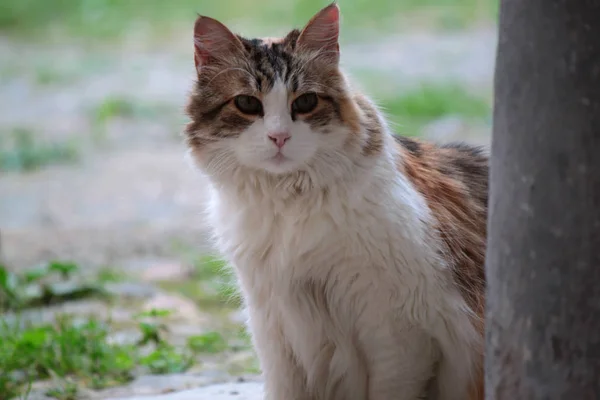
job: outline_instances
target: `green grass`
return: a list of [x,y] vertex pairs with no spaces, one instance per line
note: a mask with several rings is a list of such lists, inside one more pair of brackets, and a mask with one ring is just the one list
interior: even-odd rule
[[47,396],[60,400],[77,400],[79,392],[79,388],[77,384],[69,380],[65,380],[58,383],[57,386],[50,389],[46,392]]
[[73,81],[76,71],[70,71],[50,63],[41,63],[31,66],[33,80],[36,84],[41,86],[58,85],[66,84]]
[[128,97],[120,96],[108,96],[92,108],[90,112],[91,116],[95,124],[103,124],[115,118],[138,119],[149,119],[169,115],[177,114],[180,110],[168,103],[152,102],[154,103],[146,102]]
[[[123,384],[133,379],[135,372],[140,372],[140,367],[145,373],[158,374],[179,373],[185,371],[194,364],[198,354],[220,352],[227,348],[227,343],[219,333],[213,332],[189,337],[185,348],[179,348],[170,344],[164,339],[160,328],[165,324],[160,322],[161,316],[151,316],[140,317],[139,327],[142,337],[139,343],[126,345],[111,343],[109,337],[111,330],[109,323],[92,318],[80,322],[66,315],[59,317],[54,324],[12,324],[2,321],[0,325],[0,392],[10,398],[21,394],[29,382],[51,378],[56,382],[56,387],[46,394],[56,398],[69,398],[68,394],[80,387],[87,387],[97,389]],[[144,346],[152,345],[151,351],[143,351]]]
[[218,353],[223,351],[228,348],[227,342],[219,332],[209,332],[202,335],[197,335],[187,338],[187,344],[189,348],[198,353]]
[[175,106],[166,102],[149,102],[125,96],[112,95],[107,97],[91,108],[88,112],[89,117],[92,125],[91,134],[92,139],[97,147],[106,145],[108,140],[108,124],[115,119],[122,119],[130,121],[160,121],[171,120],[181,115],[180,110]]
[[72,141],[60,142],[48,144],[36,141],[36,134],[31,130],[23,128],[17,128],[4,137],[0,136],[0,171],[30,171],[42,168],[48,165],[57,164],[73,163],[79,159],[79,149],[76,143]]
[[116,117],[121,117],[126,118],[135,116],[138,112],[137,111],[136,103],[131,99],[119,97],[108,97],[101,102],[93,111],[93,114],[97,122],[106,122],[106,121]]
[[97,279],[101,284],[121,282],[127,279],[127,274],[120,270],[116,268],[106,266],[101,268],[100,268],[96,276]]
[[40,307],[91,297],[102,297],[107,295],[102,286],[93,281],[88,281],[80,279],[74,279],[73,275],[79,271],[79,267],[73,263],[53,261],[24,271],[19,274],[12,273],[4,266],[0,264],[0,310],[21,310],[29,308]]
[[[247,342],[239,349],[229,342],[239,339],[238,331],[226,332],[211,331],[187,337],[185,345],[177,346],[169,343],[168,320],[173,310],[154,309],[136,314],[132,320],[139,333],[139,339],[134,343],[123,344],[110,341],[114,328],[110,321],[93,317],[76,317],[59,314],[52,323],[38,323],[22,316],[22,311],[31,306],[41,307],[59,301],[70,301],[80,299],[82,288],[88,288],[88,282],[80,277],[81,268],[74,263],[54,261],[15,273],[0,264],[0,391],[3,400],[25,396],[32,382],[49,379],[53,385],[44,393],[50,397],[61,400],[77,399],[81,388],[100,389],[129,382],[138,373],[163,374],[184,372],[204,357],[228,351],[238,351],[249,346]],[[223,272],[223,262],[212,257],[200,257],[196,264],[195,282],[232,282]],[[105,268],[89,279],[97,280],[99,286],[93,286],[101,291],[103,282],[112,282],[124,279],[123,275],[115,273],[113,269]],[[58,293],[52,292],[55,285],[73,280],[77,283],[68,290]],[[95,295],[87,291],[83,296]],[[212,299],[217,304],[223,304],[217,299]]]
[[378,103],[394,125],[398,125],[402,127],[403,134],[418,133],[423,126],[444,116],[456,116],[467,121],[484,122],[491,114],[491,100],[484,96],[475,94],[458,85],[445,85],[425,84],[401,94],[397,97],[380,99]]
[[36,68],[34,72],[34,80],[36,84],[41,85],[46,85],[62,83],[69,82],[66,76],[60,73],[56,70],[48,68]]
[[93,282],[77,279],[73,279],[73,275],[79,271],[79,267],[73,263],[52,261],[26,270],[18,274],[11,272],[4,266],[0,264],[0,310],[20,310],[28,308],[44,306],[95,296],[102,296],[106,294],[101,286]]
[[107,340],[109,327],[94,318],[80,324],[66,316],[60,318],[53,324],[29,325],[24,327],[14,324],[3,323],[0,327],[0,339],[2,350],[0,354],[0,364],[3,370],[0,374],[0,392],[8,394],[8,398],[18,395],[23,386],[31,381],[56,377],[61,381],[71,377],[76,378],[84,385],[95,389],[126,382],[133,378],[132,371],[135,365],[135,349],[131,346],[110,345]]
[[241,300],[235,283],[235,279],[225,265],[224,261],[212,256],[202,256],[194,259],[194,271],[191,277],[185,281],[161,282],[160,285],[163,289],[179,293],[191,299],[200,307],[207,310],[218,312],[223,311],[227,312],[240,306]]
[[[92,0],[3,0],[0,4],[0,30],[36,37],[57,30],[69,35],[76,35],[91,38],[118,38],[129,31],[140,28],[164,35],[170,30],[188,30],[198,13],[214,17],[232,25],[236,21],[246,21],[243,26],[252,26],[262,29],[299,27],[306,23],[313,14],[329,2],[320,0],[262,0],[259,5],[251,0],[232,0],[225,2],[206,0]],[[497,0],[399,0],[395,1],[381,0],[339,0],[345,29],[349,31],[382,30],[396,30],[412,26],[431,26],[445,28],[461,28],[475,23],[494,21],[497,10]],[[249,34],[267,34],[267,31],[257,31]]]

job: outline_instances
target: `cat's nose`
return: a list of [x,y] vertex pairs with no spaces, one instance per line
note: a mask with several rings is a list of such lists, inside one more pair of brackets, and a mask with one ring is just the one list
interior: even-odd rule
[[286,142],[290,139],[290,134],[286,132],[277,132],[268,135],[269,139],[279,148],[282,148]]

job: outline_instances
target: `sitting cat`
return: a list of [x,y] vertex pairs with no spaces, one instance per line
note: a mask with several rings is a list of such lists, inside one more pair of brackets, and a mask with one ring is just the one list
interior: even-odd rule
[[194,37],[197,78],[187,110],[191,120],[185,131],[193,161],[208,179],[210,196],[207,209],[219,250],[235,269],[249,316],[248,323],[264,374],[267,400],[412,400],[423,398],[454,400],[483,399],[483,357],[484,269],[488,176],[488,158],[480,149],[462,144],[434,145],[392,134],[377,107],[363,95],[352,91],[339,67],[339,8],[333,3],[316,14],[301,31],[293,30],[283,38],[247,39],[234,34],[216,20],[201,15],[195,23]]

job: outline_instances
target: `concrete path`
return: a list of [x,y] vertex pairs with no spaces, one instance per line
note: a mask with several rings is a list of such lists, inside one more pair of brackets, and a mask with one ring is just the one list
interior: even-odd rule
[[229,383],[221,384],[173,393],[153,396],[129,397],[109,398],[105,400],[263,400],[263,395],[262,384],[257,382],[235,383]]

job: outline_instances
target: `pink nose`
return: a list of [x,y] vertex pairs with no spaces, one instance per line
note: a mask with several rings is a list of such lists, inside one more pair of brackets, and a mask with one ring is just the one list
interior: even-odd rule
[[268,136],[271,141],[279,148],[282,148],[286,142],[290,139],[290,134],[286,132],[276,132],[278,133],[269,134]]

